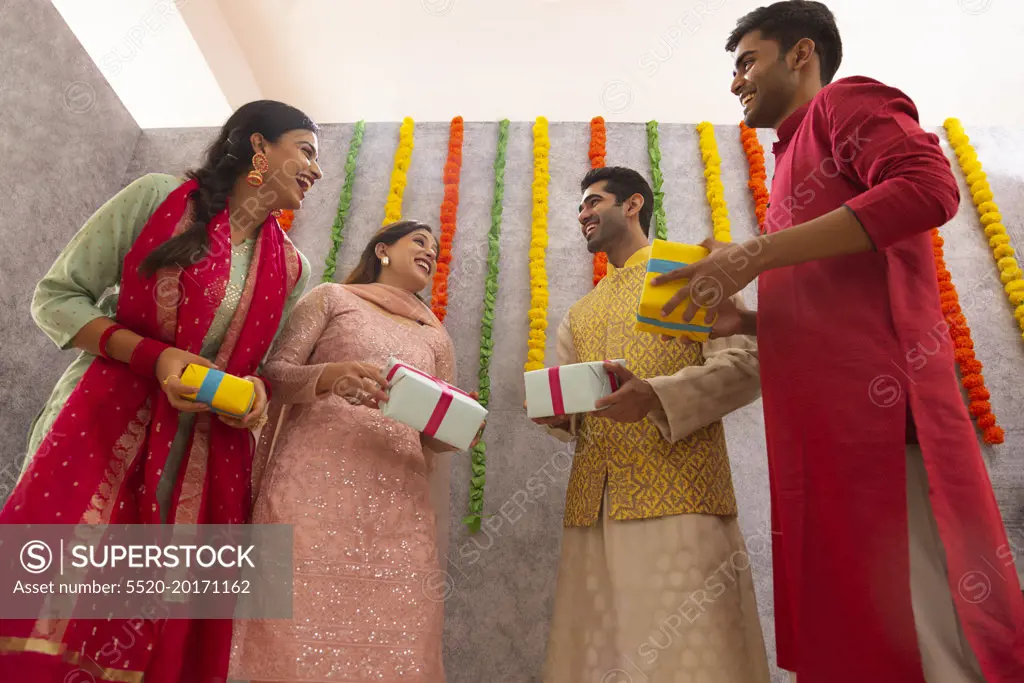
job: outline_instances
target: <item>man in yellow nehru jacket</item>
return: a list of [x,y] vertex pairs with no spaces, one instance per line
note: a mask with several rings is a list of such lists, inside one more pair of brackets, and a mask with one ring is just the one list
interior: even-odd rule
[[[759,366],[754,338],[736,335],[700,343],[678,339],[667,343],[656,334],[636,330],[636,313],[652,249],[647,241],[655,201],[648,182],[636,171],[618,166],[592,169],[582,181],[578,220],[590,253],[605,252],[613,268],[594,289],[572,306],[557,331],[559,365],[624,358],[626,367],[605,364],[617,377],[620,388],[597,403],[600,413],[534,419],[564,441],[577,440],[567,493],[560,565],[544,675],[545,683],[619,682],[674,683],[682,673],[697,683],[769,683],[769,672],[746,546],[737,521],[737,507],[721,418],[759,398]],[[739,319],[737,298],[715,320],[716,333],[728,329]]]

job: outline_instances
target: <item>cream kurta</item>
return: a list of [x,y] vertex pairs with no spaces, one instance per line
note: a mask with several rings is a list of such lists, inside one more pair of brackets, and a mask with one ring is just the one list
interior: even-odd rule
[[[610,518],[609,490],[605,485],[599,517],[595,525],[565,528],[544,678],[545,683],[768,683],[769,670],[745,542],[734,514],[669,513],[622,521]],[[671,444],[694,442],[704,460],[715,457],[722,416],[755,400],[759,394],[757,351],[754,340],[739,336],[703,344],[704,363],[684,366],[671,375],[647,378],[665,408],[647,417],[663,438]],[[644,271],[650,248],[639,251],[588,295],[608,302],[604,356],[613,358],[646,353],[636,347],[650,348],[651,335],[633,330],[635,307],[628,299]],[[637,486],[657,486],[666,491],[682,488],[685,499],[700,499],[708,491],[686,489],[699,486],[704,476],[690,476],[681,465],[675,482],[660,482],[675,470],[661,463],[654,468],[660,476],[647,482],[631,481],[629,496],[639,500],[652,497]],[[562,364],[591,360],[574,342],[571,312],[558,328],[558,363]],[[676,457],[676,452],[659,446],[658,455],[629,453],[629,459]],[[570,432],[552,432],[566,441],[587,430],[574,418]],[[633,426],[645,434],[632,442],[641,443],[650,438],[647,419]],[[582,420],[601,419],[587,414]]]

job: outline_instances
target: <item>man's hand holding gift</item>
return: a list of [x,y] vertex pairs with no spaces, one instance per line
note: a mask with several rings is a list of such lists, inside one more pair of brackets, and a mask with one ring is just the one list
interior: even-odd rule
[[614,374],[618,380],[619,388],[608,396],[603,397],[596,402],[597,416],[622,423],[633,423],[643,420],[651,411],[663,409],[660,399],[649,383],[635,376],[630,370],[616,363],[607,362],[603,365],[607,371]]

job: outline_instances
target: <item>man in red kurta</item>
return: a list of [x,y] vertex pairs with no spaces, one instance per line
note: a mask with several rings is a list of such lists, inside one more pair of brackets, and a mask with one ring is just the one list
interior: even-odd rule
[[[940,304],[930,230],[946,223],[958,210],[960,191],[936,136],[922,131],[913,102],[903,92],[863,76],[832,80],[841,60],[841,42],[831,12],[821,3],[791,1],[760,8],[741,19],[726,48],[737,55],[732,91],[743,103],[746,125],[776,129],[775,168],[765,235],[745,243],[705,245],[713,249],[706,259],[658,279],[690,281],[665,308],[665,315],[691,296],[684,319],[691,319],[699,304],[719,312],[718,333],[758,335],[771,491],[777,648],[779,667],[795,672],[800,683],[1019,683],[1024,682],[1024,604],[1010,546],[954,369],[954,356]],[[749,316],[718,304],[757,278],[759,310]]]

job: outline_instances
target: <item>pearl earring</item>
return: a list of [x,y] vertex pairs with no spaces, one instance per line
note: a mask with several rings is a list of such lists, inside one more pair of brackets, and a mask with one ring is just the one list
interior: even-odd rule
[[385,255],[381,257],[381,262],[384,267],[388,266],[390,261],[389,256]]

